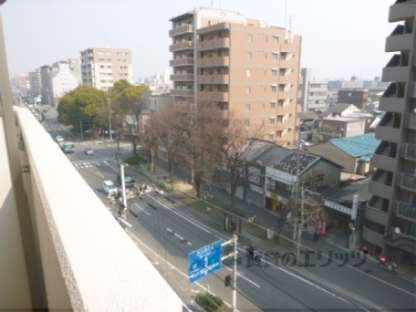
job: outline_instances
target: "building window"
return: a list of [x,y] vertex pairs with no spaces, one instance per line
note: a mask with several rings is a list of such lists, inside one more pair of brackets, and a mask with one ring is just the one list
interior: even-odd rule
[[282,131],[278,130],[280,131],[276,131],[276,136],[277,138],[281,138],[282,136]]
[[253,53],[252,52],[248,52],[248,60],[251,60],[249,61],[253,60]]
[[251,71],[252,70],[248,69],[246,71],[246,77],[249,78],[251,77]]
[[250,127],[250,120],[246,119],[248,120],[245,120],[245,125],[247,128]]
[[271,102],[270,105],[272,109],[276,108],[276,102]]
[[273,76],[277,76],[278,75],[278,71],[276,69],[272,69],[272,74]]
[[253,42],[253,36],[254,35],[250,34],[248,36],[248,42],[251,43]]
[[275,123],[275,118],[270,118],[269,120],[270,124],[274,125]]
[[280,60],[279,59],[279,54],[277,52],[273,52],[272,55],[273,55],[273,59],[276,61]]
[[246,104],[246,109],[249,111],[251,111],[251,104]]
[[249,95],[251,94],[251,87],[246,87],[246,94]]
[[278,101],[278,105],[279,107],[283,107],[284,105],[285,100],[282,100],[282,99]]
[[277,87],[274,85],[272,86],[271,87],[271,91],[274,93],[278,92],[277,91]]
[[283,121],[283,115],[278,115],[276,118],[278,123],[282,123]]

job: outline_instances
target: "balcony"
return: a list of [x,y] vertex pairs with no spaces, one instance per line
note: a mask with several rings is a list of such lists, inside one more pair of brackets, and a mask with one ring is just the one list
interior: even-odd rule
[[189,89],[175,89],[171,92],[173,96],[178,97],[193,97],[194,93],[193,90]]
[[416,192],[416,176],[415,174],[405,173],[401,173],[400,178],[400,187],[411,192]]
[[383,70],[382,76],[382,80],[386,82],[405,82],[409,80],[409,68],[407,63],[409,62],[402,60],[402,56],[398,54],[395,54],[391,59],[387,65]]
[[188,34],[193,32],[193,27],[191,24],[187,24],[175,28],[169,31],[170,38],[171,37],[173,37],[181,35]]
[[389,171],[394,171],[395,169],[396,159],[393,157],[391,157],[387,154],[381,154],[375,153],[373,156],[373,163],[376,168],[380,168]]
[[405,124],[406,128],[414,130],[416,130],[416,113],[409,113],[407,114],[406,115]]
[[381,140],[391,142],[399,143],[400,141],[401,136],[401,132],[400,128],[395,128],[388,126],[383,126],[379,125],[376,129],[376,137]]
[[198,66],[202,68],[209,67],[227,67],[230,65],[230,61],[228,56],[224,56],[222,57],[204,57],[199,59],[198,62]]
[[414,19],[414,7],[415,9],[414,3],[411,2],[413,1],[398,1],[390,7],[389,16],[389,22],[396,22],[409,19]]
[[[0,269],[2,273],[0,301],[0,307],[8,307],[12,310],[32,310],[32,308],[54,311],[148,311],[183,311],[183,303],[146,257],[121,227],[50,136],[27,109],[16,107],[14,112],[3,100],[4,117],[0,117],[0,172],[5,173],[0,176],[0,210],[1,214],[0,241],[3,248],[0,257]],[[3,99],[8,98],[6,94],[2,94]],[[12,175],[19,178],[11,179]]]
[[406,143],[402,145],[401,151],[401,155],[404,159],[409,160],[416,161],[416,144],[412,144]]
[[200,29],[198,29],[198,34],[202,35],[205,34],[221,31],[225,30],[229,30],[231,28],[231,24],[227,23],[219,23],[213,25],[204,27]]
[[229,82],[229,75],[225,74],[219,74],[209,75],[203,74],[205,75],[199,75],[198,78],[198,84],[228,84]]
[[397,26],[393,32],[386,40],[386,46],[385,51],[388,52],[394,52],[407,50],[411,50],[412,48],[412,29],[408,29],[403,25],[397,25]]
[[366,209],[364,209],[365,218],[368,220],[378,224],[385,225],[387,225],[388,221],[388,215],[387,211],[384,211],[375,207],[373,207],[368,201]]
[[396,201],[396,215],[401,218],[408,220],[408,221],[416,223],[416,205],[415,203],[413,204],[400,201]]
[[181,81],[190,82],[194,80],[194,75],[192,74],[174,74],[170,76],[170,77],[172,81]]
[[370,229],[364,226],[362,235],[364,240],[374,245],[382,247],[384,244],[384,235]]
[[208,102],[227,102],[229,101],[229,97],[228,92],[214,91],[200,91],[198,94],[198,96],[201,101]]
[[173,67],[189,66],[193,66],[194,62],[194,59],[190,57],[185,57],[187,58],[177,58],[170,61],[170,65]]
[[377,196],[382,198],[389,199],[392,197],[393,191],[392,186],[385,184],[385,183],[372,180],[370,180],[369,183],[369,189],[370,193]]
[[[415,247],[416,241],[416,235],[413,234],[403,233],[400,231],[401,229],[400,226],[396,226],[392,225],[391,227],[390,234],[386,239],[386,243],[391,246],[404,250],[405,250],[410,253],[416,255],[416,251]],[[400,229],[399,231],[394,230],[396,229]]]
[[230,47],[230,39],[228,38],[215,38],[217,39],[213,39],[204,41],[200,41],[198,44],[198,50],[203,51],[213,50],[224,49],[229,49]]
[[171,45],[170,48],[170,52],[175,52],[187,50],[192,50],[193,48],[193,42],[191,41],[181,41],[183,42],[178,42]]

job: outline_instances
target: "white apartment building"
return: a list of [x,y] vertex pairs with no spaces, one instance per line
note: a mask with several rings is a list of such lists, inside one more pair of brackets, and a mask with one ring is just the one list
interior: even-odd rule
[[81,65],[82,83],[85,85],[89,85],[101,90],[107,90],[113,86],[115,82],[122,80],[126,80],[131,83],[133,82],[132,55],[129,49],[97,48],[92,48],[81,51]]
[[52,65],[51,80],[53,97],[54,101],[54,105],[58,104],[60,98],[64,96],[67,93],[77,88],[80,84],[79,76],[77,76],[77,68],[71,60],[66,60],[68,61],[63,61],[57,62]]
[[312,111],[319,111],[323,112],[328,108],[329,104],[328,98],[329,94],[328,89],[328,82],[311,79],[311,71],[304,67],[301,71],[301,80],[299,96],[299,102],[301,106],[303,112]]

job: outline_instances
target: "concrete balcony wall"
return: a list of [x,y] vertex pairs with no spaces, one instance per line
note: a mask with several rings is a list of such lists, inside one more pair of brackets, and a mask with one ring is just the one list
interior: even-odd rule
[[192,82],[194,79],[194,75],[192,74],[174,74],[170,76],[170,77],[172,81],[179,81]]
[[66,309],[81,311],[183,311],[183,304],[176,294],[118,224],[112,215],[72,165],[65,155],[28,110],[16,107],[16,114],[23,141],[24,155],[29,165],[28,179],[25,184],[26,192],[32,194],[32,203],[33,221],[39,243],[41,260],[44,276],[49,310]]
[[198,44],[198,48],[200,51],[211,50],[221,49],[225,49],[230,47],[230,39],[228,38],[216,38],[218,39],[213,39],[199,42]]
[[205,91],[201,91],[198,96],[201,101],[207,101],[222,102],[226,102],[230,99],[229,98],[228,92],[212,91],[213,92]]
[[173,89],[175,90],[171,90],[173,91],[171,92],[173,96],[184,97],[192,97],[194,94],[192,90],[187,90]]
[[213,74],[215,75],[199,75],[198,78],[198,83],[201,84],[228,84],[229,82],[229,75],[219,75]]
[[14,191],[13,192],[12,183],[8,157],[6,147],[3,119],[4,118],[0,117],[0,310],[4,311],[19,310],[24,311],[32,309],[31,298],[22,240]]
[[386,225],[388,220],[388,216],[387,212],[374,208],[369,205],[368,205],[365,210],[365,217],[366,219],[381,225]]
[[174,59],[170,61],[170,65],[173,67],[186,66],[193,66],[194,63],[194,59],[190,57],[185,57],[187,58],[180,58]]
[[411,113],[406,115],[406,126],[409,130],[410,129],[416,130],[416,113]]
[[406,66],[393,66],[391,67],[386,67],[383,69],[382,76],[382,80],[385,82],[404,82],[408,80],[409,78],[409,68]]
[[403,112],[406,104],[406,100],[405,98],[391,97],[381,97],[380,100],[380,109],[387,112],[395,112],[399,113]]
[[390,157],[385,155],[375,153],[373,157],[373,162],[375,166],[375,167],[383,169],[389,171],[394,171],[395,169],[395,158]]
[[193,32],[193,28],[191,24],[187,24],[187,25],[180,26],[173,29],[169,31],[170,38],[171,37],[172,37],[189,33],[191,33]]
[[181,42],[175,43],[170,46],[170,52],[173,52],[187,50],[192,50],[193,48],[193,42],[191,41],[185,41]]
[[368,242],[377,246],[382,247],[384,244],[384,237],[383,235],[368,228],[364,226],[363,229],[363,239]]
[[406,3],[401,3],[395,4],[390,7],[389,16],[389,21],[391,22],[395,22],[404,20],[408,19],[412,19],[415,17],[416,7],[416,3],[404,2]]
[[381,140],[390,142],[399,143],[401,138],[401,136],[400,129],[387,126],[378,126],[376,129],[376,137]]
[[399,35],[394,35],[387,37],[385,51],[388,52],[392,52],[408,50],[412,49],[412,40],[413,34],[403,34]]
[[198,61],[198,66],[201,67],[228,67],[230,63],[229,61],[229,57],[225,56],[226,57],[208,57],[200,58]]
[[376,182],[370,179],[369,186],[370,193],[378,196],[382,198],[389,199],[392,197],[393,191],[392,186],[390,186],[380,182]]

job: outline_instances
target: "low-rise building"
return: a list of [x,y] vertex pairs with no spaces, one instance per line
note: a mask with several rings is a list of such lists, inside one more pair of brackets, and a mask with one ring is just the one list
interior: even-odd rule
[[338,91],[338,103],[349,104],[354,104],[358,108],[362,109],[365,108],[368,102],[368,91],[364,89],[362,90],[344,89]]
[[322,120],[319,130],[319,138],[320,142],[325,142],[334,138],[338,138],[356,136],[365,134],[366,130],[366,120],[352,117],[327,117]]
[[381,141],[375,137],[374,133],[368,133],[363,135],[343,138],[332,139],[325,143],[312,146],[307,151],[326,158],[342,167],[344,172],[361,175],[368,175],[372,170],[372,159]]
[[333,186],[339,185],[341,168],[340,166],[324,158],[305,151],[285,148],[268,141],[255,140],[258,142],[251,146],[251,150],[247,158],[247,172],[248,182],[244,194],[246,200],[250,203],[256,206],[276,211],[282,208],[287,208],[295,183],[305,184],[305,186],[316,191]]
[[324,112],[328,107],[328,81],[321,81],[310,78],[311,74],[309,69],[303,68],[301,72],[301,81],[299,91],[299,96],[302,112],[315,111]]

